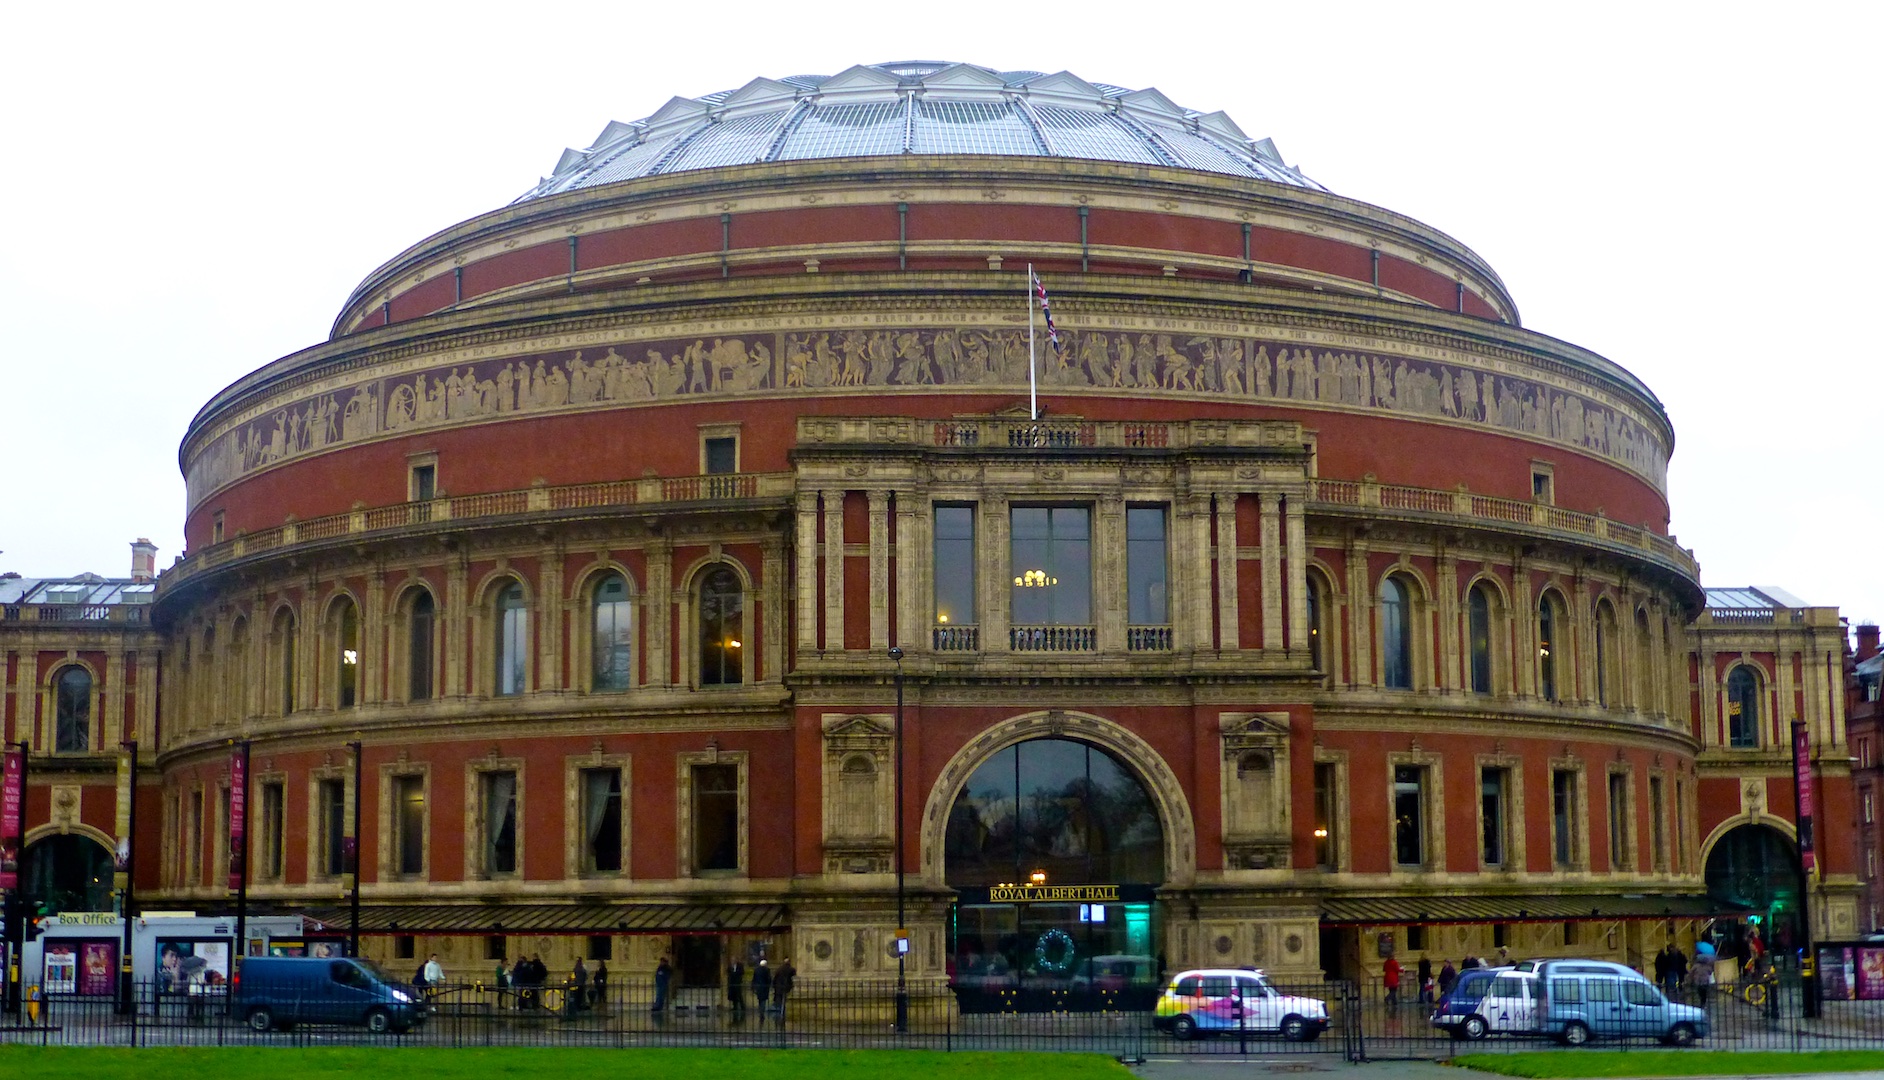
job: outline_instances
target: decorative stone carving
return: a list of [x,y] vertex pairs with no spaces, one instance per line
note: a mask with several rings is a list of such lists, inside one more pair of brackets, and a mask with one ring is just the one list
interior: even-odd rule
[[1289,719],[1287,713],[1223,713],[1219,718],[1222,759],[1222,813],[1226,870],[1284,868],[1291,864],[1289,757]]
[[892,814],[894,729],[891,717],[874,715],[832,714],[823,717],[824,849],[827,874],[886,873],[892,869],[894,822]]

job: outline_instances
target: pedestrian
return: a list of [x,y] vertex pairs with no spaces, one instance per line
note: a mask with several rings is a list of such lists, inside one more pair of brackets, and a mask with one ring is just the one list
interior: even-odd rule
[[423,968],[423,985],[427,990],[428,996],[437,994],[445,980],[445,975],[437,954],[432,953]]
[[775,1011],[780,1022],[784,1021],[786,1010],[786,999],[795,986],[795,969],[787,957],[782,962],[773,979],[773,996]]
[[509,972],[501,961],[496,966],[494,974],[494,985],[499,994],[500,1000],[503,993],[509,988]]
[[413,987],[420,990],[424,990],[428,986],[427,972],[430,967],[429,963],[422,963],[415,970],[410,982]]
[[1690,968],[1689,981],[1695,993],[1695,1004],[1704,1010],[1708,1007],[1711,988],[1714,980],[1714,965],[1710,962],[1703,962],[1697,955],[1697,962]]
[[578,957],[574,963],[570,979],[570,985],[566,995],[566,1015],[572,1019],[587,1003],[589,975],[582,958]]
[[1438,989],[1441,996],[1449,994],[1457,981],[1458,973],[1449,959],[1444,959],[1438,977]]
[[741,961],[736,958],[728,966],[726,995],[732,1011],[732,1015],[735,1020],[743,1017],[745,1005],[745,969]]
[[1498,946],[1498,967],[1507,967],[1511,966],[1511,961],[1509,951],[1506,946]]
[[1431,960],[1423,953],[1419,958],[1416,967],[1418,983],[1418,1001],[1423,1004],[1430,1004],[1433,1000],[1433,969]]
[[592,1007],[599,1012],[605,1006],[608,975],[606,959],[598,961],[591,979],[590,999]]
[[1383,984],[1385,991],[1385,1003],[1387,1008],[1396,1009],[1399,1005],[1399,992],[1403,968],[1394,956],[1390,956],[1386,959],[1383,969]]
[[1654,982],[1666,992],[1670,975],[1670,967],[1669,954],[1673,944],[1667,944],[1655,956],[1653,963],[1654,975]]
[[516,996],[516,1006],[520,1011],[527,1007],[527,987],[529,975],[529,967],[527,956],[520,956],[513,967],[510,977],[510,986]]
[[655,996],[650,1011],[656,1013],[663,1012],[667,1006],[667,999],[672,976],[672,967],[668,956],[663,955],[660,959],[654,974]]
[[1685,985],[1690,967],[1688,959],[1681,949],[1671,943],[1672,954],[1671,958],[1672,970],[1672,982],[1676,990]]
[[1481,966],[1481,961],[1475,956],[1471,954],[1467,954],[1462,960],[1460,967],[1461,971],[1476,969]]
[[768,999],[772,988],[773,972],[766,959],[761,959],[752,974],[751,988],[763,1016],[769,1011]]

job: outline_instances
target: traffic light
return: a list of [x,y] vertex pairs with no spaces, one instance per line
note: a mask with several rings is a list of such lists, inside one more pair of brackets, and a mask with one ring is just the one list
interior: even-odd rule
[[29,942],[37,940],[42,934],[50,915],[49,906],[43,903],[35,906],[31,915],[25,917],[23,927],[24,933],[22,942]]

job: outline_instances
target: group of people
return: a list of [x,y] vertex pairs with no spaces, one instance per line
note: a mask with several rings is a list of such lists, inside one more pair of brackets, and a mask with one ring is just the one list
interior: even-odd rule
[[[1415,973],[1418,1002],[1429,1005],[1451,991],[1461,972],[1485,966],[1487,962],[1473,954],[1464,955],[1456,969],[1450,959],[1443,959],[1436,974],[1429,956],[1422,954],[1417,962]],[[1395,956],[1389,956],[1383,966],[1383,985],[1386,1005],[1391,1008],[1402,1004],[1400,995],[1405,973],[1404,969]],[[1508,949],[1500,946],[1495,966],[1505,966],[1510,964]]]

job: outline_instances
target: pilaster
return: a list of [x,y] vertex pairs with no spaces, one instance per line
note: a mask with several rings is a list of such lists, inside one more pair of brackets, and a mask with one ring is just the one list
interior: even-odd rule
[[1443,542],[1435,546],[1434,600],[1438,618],[1437,646],[1439,658],[1437,669],[1441,693],[1457,693],[1462,689],[1461,667],[1464,651],[1461,646],[1462,638],[1460,625],[1459,580],[1457,558]]
[[667,686],[673,681],[669,645],[672,633],[674,597],[672,593],[673,555],[672,543],[666,536],[651,539],[646,548],[646,558],[648,582],[648,608],[644,628],[647,656],[647,684],[651,686]]
[[[1305,653],[1309,650],[1308,597],[1307,573],[1309,560],[1305,534],[1305,513],[1302,494],[1293,494],[1283,498],[1287,564],[1287,594],[1289,604],[1288,645],[1290,651]],[[1326,644],[1332,657],[1333,641]]]
[[564,545],[557,540],[545,545],[539,555],[538,594],[538,661],[536,668],[535,689],[543,691],[556,691],[563,688],[563,641],[562,628],[567,601],[564,595]]
[[795,558],[796,644],[800,657],[806,656],[818,649],[817,575],[819,564],[818,529],[818,495],[813,491],[799,491],[795,500],[795,517],[796,529]]
[[760,590],[762,609],[761,631],[763,638],[761,657],[762,669],[758,681],[779,682],[784,670],[785,635],[784,626],[784,540],[779,533],[769,533],[763,541]]
[[1219,492],[1215,497],[1216,510],[1215,527],[1215,557],[1219,637],[1219,648],[1224,651],[1241,650],[1241,633],[1238,598],[1239,565],[1236,540],[1236,509],[1237,495],[1233,492]]
[[1095,583],[1094,602],[1098,650],[1102,653],[1124,652],[1128,647],[1127,628],[1129,616],[1126,588],[1104,586],[1099,583],[1127,583],[1126,505],[1122,494],[1108,493],[1099,496],[1094,527],[1093,575]]
[[442,616],[445,651],[444,655],[443,692],[446,696],[460,697],[468,694],[466,656],[467,652],[469,607],[468,556],[461,550],[450,561],[446,576],[446,599]]
[[890,641],[906,649],[928,647],[923,610],[925,599],[933,594],[926,586],[930,584],[933,546],[930,537],[931,517],[918,512],[923,502],[912,491],[897,491],[894,496],[895,534],[893,549],[895,568],[896,619]]
[[872,489],[867,492],[868,532],[868,576],[870,584],[869,611],[869,641],[872,653],[882,653],[890,645],[889,531],[890,491],[883,489]]
[[1281,650],[1284,642],[1282,613],[1285,593],[1283,581],[1281,498],[1273,492],[1264,492],[1257,496],[1258,504],[1261,584],[1261,644],[1265,651]]
[[823,494],[823,568],[825,587],[823,649],[840,652],[844,647],[844,552],[843,525],[845,492],[841,490],[825,490]]

